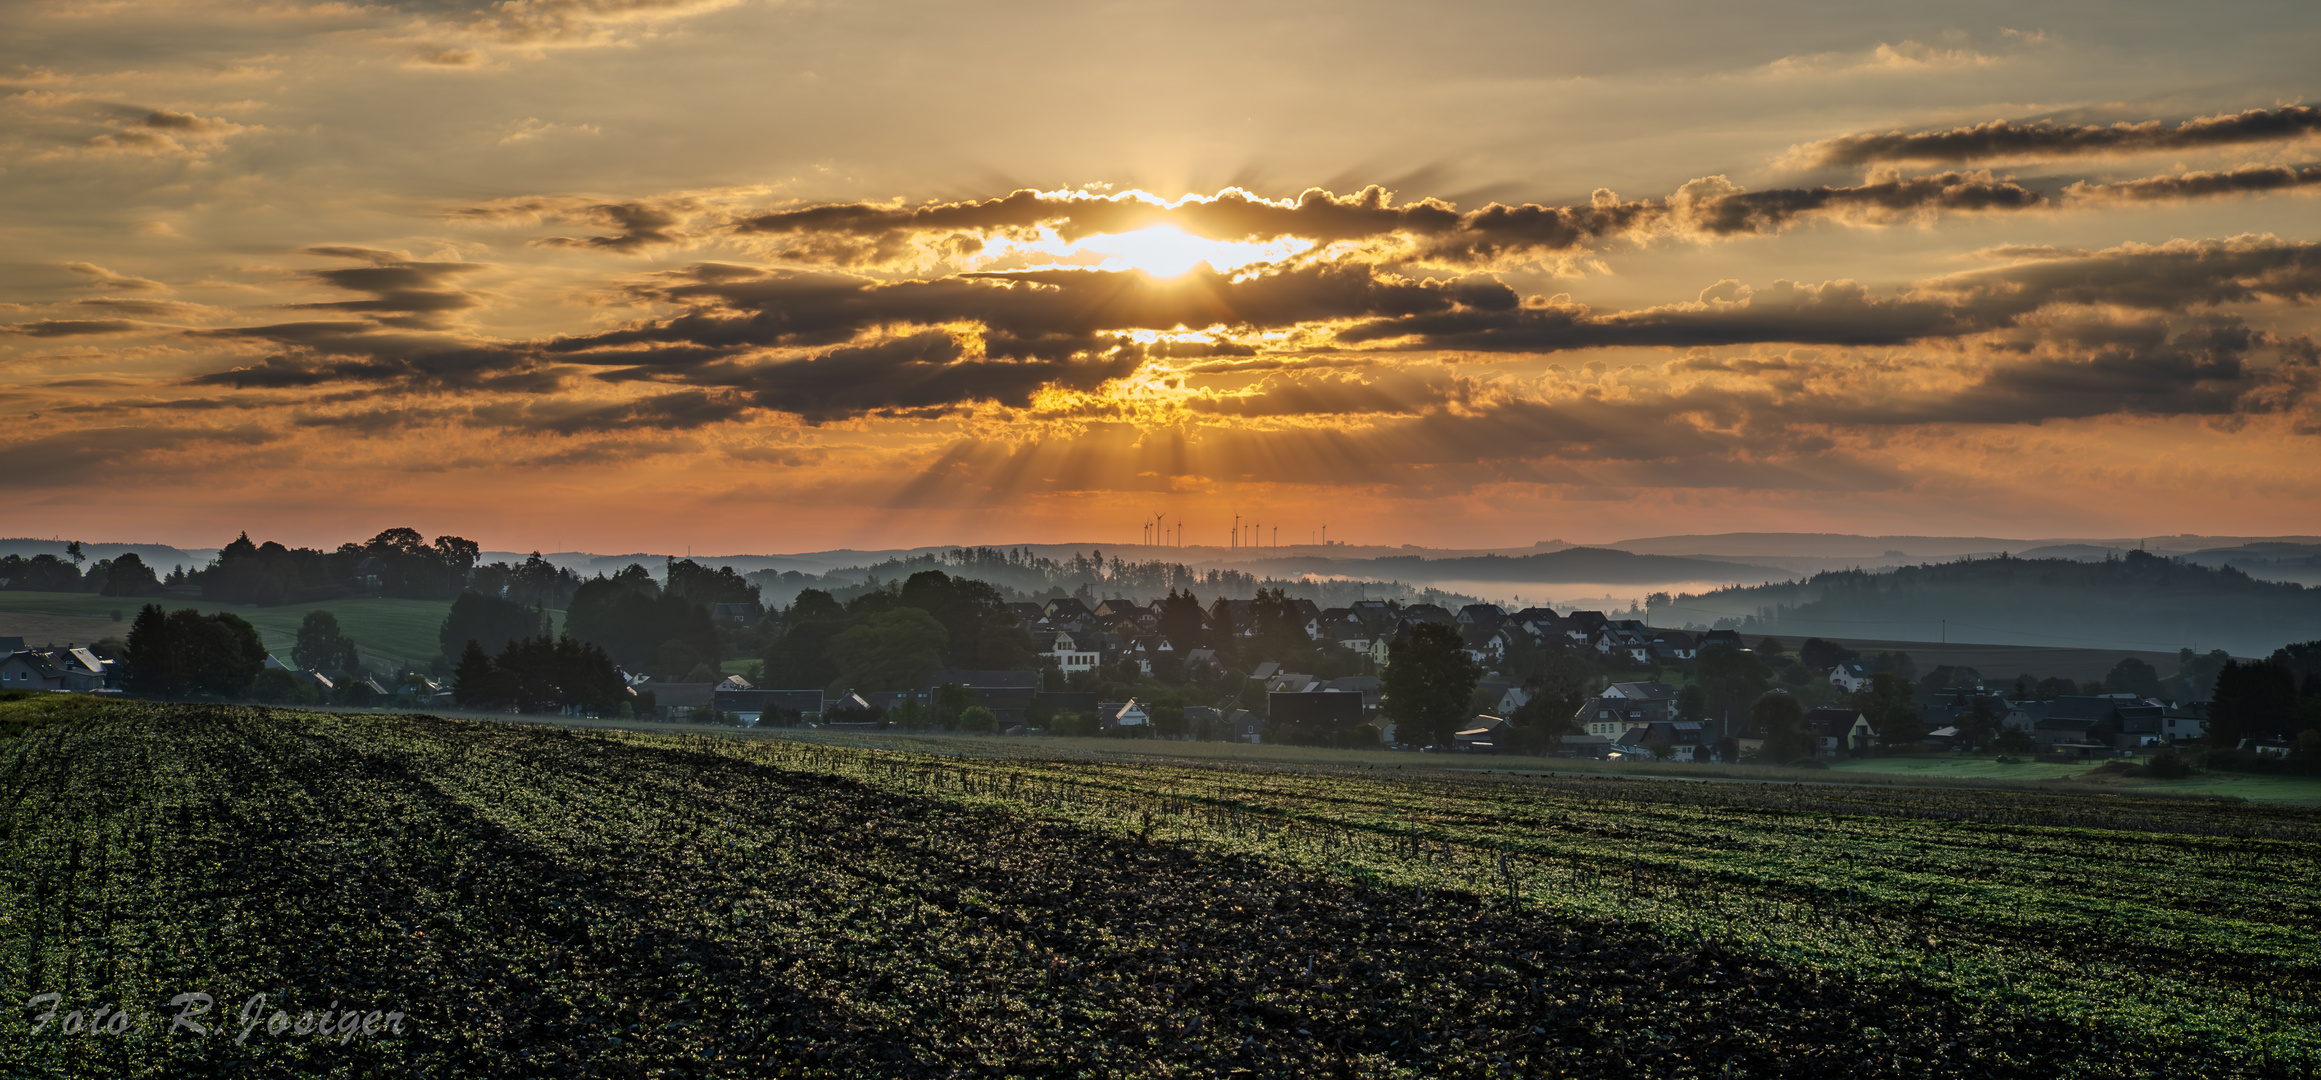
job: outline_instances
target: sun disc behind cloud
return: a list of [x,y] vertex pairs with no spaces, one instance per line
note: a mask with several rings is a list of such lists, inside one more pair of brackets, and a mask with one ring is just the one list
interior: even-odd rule
[[1264,243],[1211,240],[1165,225],[1117,233],[1097,235],[1074,242],[1053,240],[1034,245],[1025,255],[1043,254],[1062,262],[1108,270],[1137,270],[1156,277],[1174,277],[1187,273],[1205,263],[1215,271],[1228,272],[1257,263],[1276,261],[1313,247],[1311,240],[1285,238]]

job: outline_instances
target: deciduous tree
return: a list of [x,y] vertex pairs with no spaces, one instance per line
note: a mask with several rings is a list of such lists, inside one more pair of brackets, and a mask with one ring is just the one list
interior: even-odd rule
[[1469,715],[1467,706],[1482,671],[1464,651],[1460,634],[1454,626],[1422,622],[1391,643],[1388,663],[1382,676],[1383,708],[1389,717],[1417,733],[1424,742],[1447,746]]

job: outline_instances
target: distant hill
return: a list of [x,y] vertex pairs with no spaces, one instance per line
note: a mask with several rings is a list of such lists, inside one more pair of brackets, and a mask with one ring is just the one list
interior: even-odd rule
[[1881,572],[1830,571],[1798,583],[1737,587],[1681,597],[1653,614],[1660,622],[1714,624],[1723,619],[1744,620],[1744,629],[1786,636],[1874,637],[2002,644],[2104,647],[2156,650],[2221,648],[2240,656],[2264,656],[2284,643],[2321,639],[2321,589],[2256,579],[2234,566],[2213,567],[2131,551],[2119,558],[2097,561],[2003,557],[1901,567]]
[[[126,552],[135,552],[141,560],[165,573],[174,565],[201,566],[215,554],[215,549],[188,550],[157,544],[95,542],[83,544],[83,556],[90,561],[110,559]],[[29,557],[45,553],[62,559],[66,556],[67,544],[60,540],[21,538],[0,538],[0,556],[13,555]]]
[[2068,547],[2098,555],[2147,548],[2157,554],[2172,555],[2234,545],[2273,546],[2321,543],[2321,537],[2281,537],[2263,538],[2184,535],[2141,538],[2084,538],[2054,537],[2033,539],[1965,536],[1869,535],[1815,533],[1727,533],[1649,537],[1617,541],[1605,546],[1646,554],[1772,558],[1871,559],[1886,557],[1925,559],[2011,554],[2041,557],[2052,547]]
[[1515,556],[1491,555],[1432,559],[1417,555],[1359,559],[1301,558],[1257,561],[1252,564],[1273,573],[1295,572],[1384,578],[1410,582],[1470,581],[1474,582],[1648,584],[1684,581],[1782,580],[1794,576],[1780,569],[1728,561],[1639,554],[1607,548],[1576,547],[1538,554]]

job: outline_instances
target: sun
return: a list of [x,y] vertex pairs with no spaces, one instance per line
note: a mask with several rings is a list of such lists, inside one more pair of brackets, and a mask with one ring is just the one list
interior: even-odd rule
[[1214,271],[1229,272],[1257,263],[1275,261],[1311,248],[1313,242],[1295,237],[1264,242],[1222,241],[1191,235],[1173,226],[1160,225],[1126,232],[1090,236],[1074,242],[1051,241],[1037,245],[1034,250],[1062,262],[1108,270],[1136,270],[1157,278],[1174,278],[1205,264]]
[[1082,250],[1107,256],[1106,263],[1139,270],[1156,277],[1176,277],[1206,262],[1214,269],[1229,269],[1217,265],[1224,244],[1193,236],[1171,226],[1156,226],[1129,232],[1088,237],[1077,246]]

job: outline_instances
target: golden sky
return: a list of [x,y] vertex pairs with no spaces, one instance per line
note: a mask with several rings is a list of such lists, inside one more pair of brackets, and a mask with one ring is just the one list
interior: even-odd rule
[[236,532],[324,544],[402,524],[512,549],[781,551],[951,543],[1132,542],[1157,514],[1192,543],[1223,544],[1236,514],[1305,538],[1470,547],[1741,530],[2076,536],[2312,533],[2321,505],[2321,362],[2312,303],[2321,292],[2321,118],[2310,51],[2321,13],[2305,4],[1836,4],[847,4],[750,0],[393,1],[29,0],[0,9],[0,534],[214,545]]

